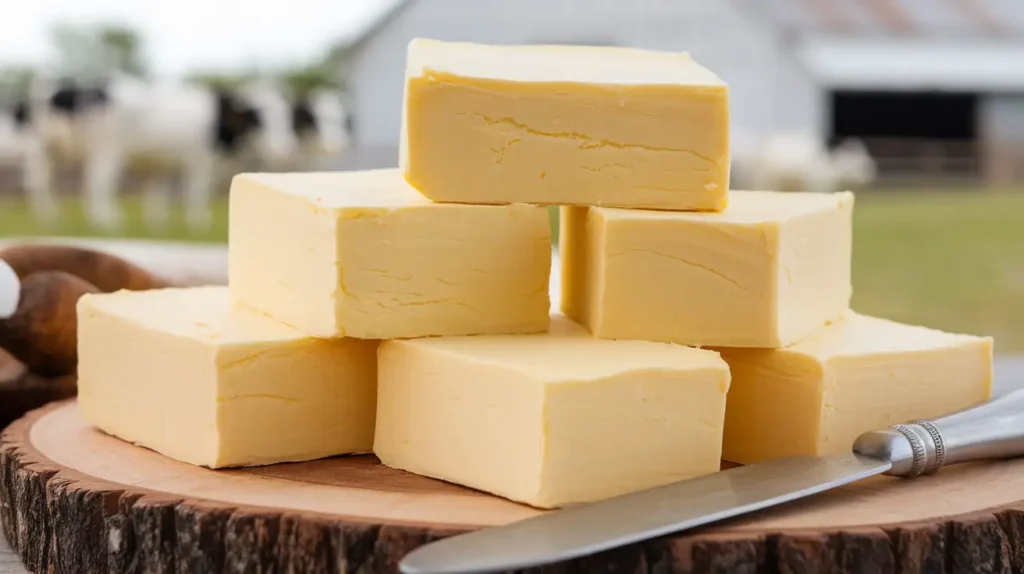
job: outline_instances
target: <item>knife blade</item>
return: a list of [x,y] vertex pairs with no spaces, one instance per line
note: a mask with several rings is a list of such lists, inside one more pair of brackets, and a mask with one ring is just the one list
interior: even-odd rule
[[826,458],[789,458],[740,467],[610,499],[601,503],[587,504],[554,511],[501,527],[482,530],[441,540],[412,551],[401,563],[401,570],[407,574],[445,573],[449,574],[498,572],[531,567],[549,562],[567,560],[706,524],[802,497],[887,471],[891,466],[889,462],[853,454],[845,454]]
[[426,544],[408,553],[398,565],[404,574],[482,574],[535,567],[581,557],[730,518],[795,500],[882,473],[909,479],[934,472],[944,465],[993,458],[1024,456],[1024,389],[934,420],[919,420],[861,434],[849,452],[826,457],[789,457],[736,468],[591,503],[556,510],[507,525],[479,530]]

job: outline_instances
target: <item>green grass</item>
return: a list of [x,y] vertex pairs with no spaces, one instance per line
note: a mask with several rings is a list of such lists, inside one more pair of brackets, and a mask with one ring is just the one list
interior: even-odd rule
[[[86,219],[78,202],[74,201],[67,201],[62,204],[60,220],[52,226],[44,227],[37,225],[30,216],[27,206],[20,198],[0,196],[0,237],[54,235],[83,237],[98,236],[102,238],[105,234],[91,227]],[[165,230],[158,232],[148,232],[143,221],[141,203],[137,197],[128,197],[122,203],[126,219],[124,229],[116,233],[117,237],[195,241],[226,241],[227,233],[227,199],[220,198],[213,203],[213,217],[214,223],[208,232],[197,234],[190,234],[185,225],[182,211],[176,207],[172,210],[171,217]]]
[[862,312],[951,331],[994,335],[997,352],[1024,352],[1024,192],[956,192],[934,193],[911,192],[859,193],[855,205],[854,252],[854,308]]
[[[994,335],[998,352],[1024,352],[1024,192],[979,192],[878,191],[858,193],[855,210],[854,308],[862,312],[952,331]],[[85,236],[93,234],[75,203],[65,204],[63,222],[53,230],[34,227],[22,202],[11,199],[0,200],[0,236],[53,234]],[[128,220],[124,236],[222,242],[226,237],[226,205],[222,199],[214,206],[216,226],[208,233],[193,237],[186,232],[179,212],[165,233],[146,234],[138,202],[129,198],[125,203]]]

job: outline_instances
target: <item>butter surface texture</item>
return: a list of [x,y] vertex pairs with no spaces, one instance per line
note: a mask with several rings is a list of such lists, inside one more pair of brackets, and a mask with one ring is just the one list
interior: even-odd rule
[[848,317],[819,331],[815,336],[786,349],[768,350],[746,349],[722,349],[722,355],[730,365],[733,380],[728,399],[723,459],[746,464],[763,460],[796,455],[821,456],[850,451],[854,441],[861,433],[920,418],[934,418],[990,399],[992,380],[992,338],[953,334],[852,313]]
[[834,194],[733,191],[728,209],[715,213],[674,212],[577,207],[562,207],[561,218],[562,312],[586,326],[599,338],[656,340],[691,345],[774,348],[791,345],[847,312],[851,295],[852,217],[853,195],[847,191]]
[[719,470],[722,429],[730,372],[716,352],[654,342],[599,340],[563,317],[554,317],[550,333],[531,335],[460,337],[385,341],[379,350],[379,386],[375,453],[386,465],[479,489],[538,507],[556,507],[571,503],[597,500]]
[[397,168],[353,172],[239,175],[233,181],[230,198],[229,255],[229,286],[235,298],[305,332],[322,337],[343,336],[374,339],[444,335],[543,332],[548,326],[550,307],[548,289],[551,255],[549,214],[543,207],[520,204],[487,206],[432,203],[407,184]]
[[569,204],[681,210],[720,210],[726,206],[730,163],[728,89],[724,82],[685,53],[665,53],[626,48],[554,46],[502,46],[415,39],[408,46],[400,164],[410,182],[431,199],[451,202]]
[[86,295],[78,301],[78,403],[85,420],[105,432],[181,461],[212,468],[310,460],[338,454],[371,452],[373,439],[376,384],[376,341],[343,338],[328,340],[312,338],[260,313],[233,305],[226,287],[199,287]]

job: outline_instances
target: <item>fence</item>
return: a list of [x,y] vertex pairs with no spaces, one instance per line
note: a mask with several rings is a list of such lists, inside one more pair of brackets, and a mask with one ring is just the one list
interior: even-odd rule
[[993,185],[1018,184],[1024,180],[1024,143],[1004,141],[938,140],[902,138],[865,138],[865,143],[877,165],[879,176],[878,186],[907,183]]

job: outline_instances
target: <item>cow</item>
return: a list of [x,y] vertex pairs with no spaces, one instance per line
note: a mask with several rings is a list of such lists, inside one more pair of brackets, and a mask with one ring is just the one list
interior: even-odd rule
[[823,192],[836,191],[847,187],[868,185],[875,180],[877,173],[876,165],[862,141],[852,138],[845,140],[830,151],[813,134],[801,132],[786,132],[774,134],[765,138],[756,138],[749,134],[741,132],[733,135],[732,156],[733,175],[731,179],[731,187],[738,189],[742,188],[781,191],[810,191]]
[[10,164],[20,161],[22,148],[21,143],[21,137],[19,126],[22,122],[23,106],[16,105],[12,110],[0,110],[0,167],[5,167]]
[[316,170],[322,160],[333,160],[345,153],[351,147],[352,117],[348,114],[345,104],[345,99],[341,92],[332,89],[320,88],[294,98],[292,102],[292,126],[298,140],[297,154],[284,165],[270,166],[277,169],[299,171]]
[[[258,79],[234,90],[220,90],[178,81],[152,82],[126,75],[115,75],[92,86],[81,83],[40,81],[34,85],[23,116],[24,184],[32,212],[43,221],[52,221],[58,214],[51,183],[53,166],[69,161],[82,163],[85,212],[91,223],[102,230],[115,230],[121,226],[123,219],[117,197],[124,171],[136,167],[150,175],[173,173],[180,176],[187,225],[192,232],[202,232],[211,225],[209,202],[216,171],[223,160],[249,153],[273,162],[295,155],[299,140],[293,131],[291,105],[273,83]],[[147,221],[156,226],[166,222],[168,195],[165,178],[149,177],[143,187],[144,207]]]

